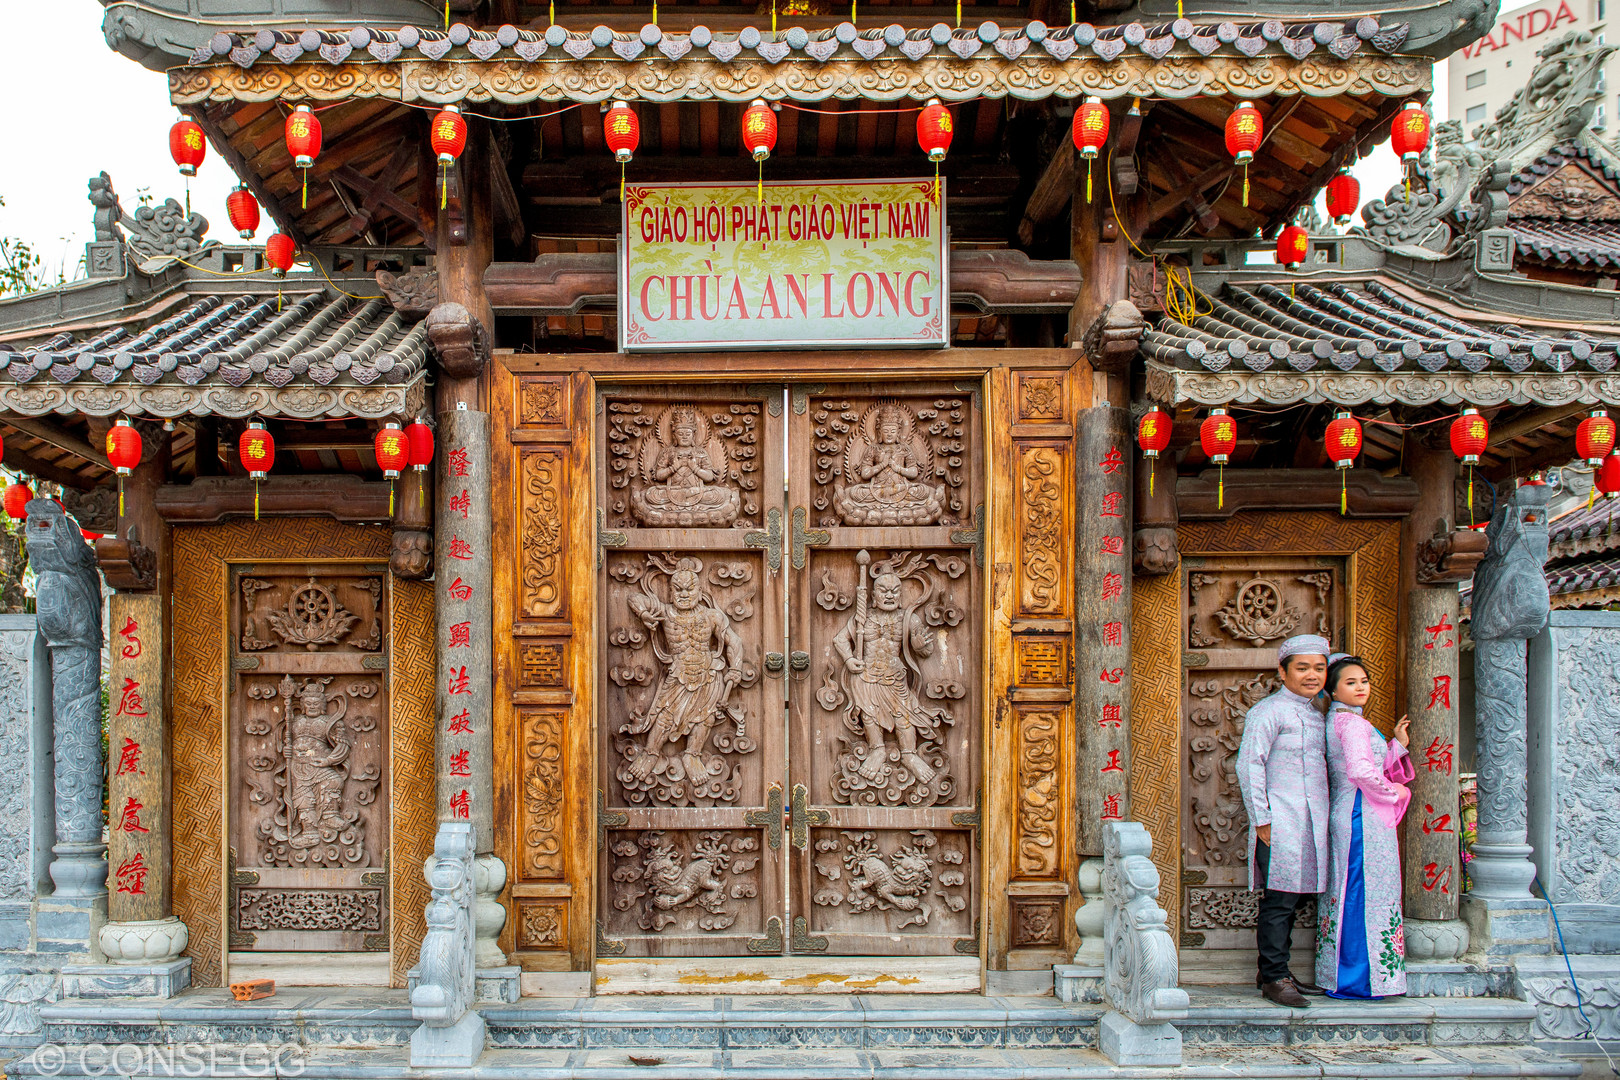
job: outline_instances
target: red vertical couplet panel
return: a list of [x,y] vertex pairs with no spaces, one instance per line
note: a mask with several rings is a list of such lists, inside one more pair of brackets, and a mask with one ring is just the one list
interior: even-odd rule
[[439,514],[435,542],[436,639],[438,666],[435,771],[439,820],[466,820],[476,823],[479,853],[489,852],[493,839],[492,622],[492,578],[488,415],[459,408],[439,415],[438,444],[444,448],[438,459]]
[[1101,855],[1102,828],[1107,821],[1129,818],[1129,739],[1130,553],[1132,470],[1131,427],[1127,411],[1104,405],[1079,412],[1076,445],[1076,683],[1075,700],[1078,740],[1077,795],[1081,855]]
[[163,792],[164,760],[162,721],[161,600],[157,594],[116,593],[110,600],[108,748],[109,768],[109,918],[119,922],[159,919],[166,916],[164,868],[169,860],[161,845],[168,832]]

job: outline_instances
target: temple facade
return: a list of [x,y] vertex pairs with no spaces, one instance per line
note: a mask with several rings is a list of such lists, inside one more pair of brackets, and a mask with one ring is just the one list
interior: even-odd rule
[[[695,1046],[715,1076],[745,1065],[730,1047],[822,1047],[804,1010],[847,1010],[850,1062],[799,1062],[805,1075],[860,1075],[885,1023],[922,1045],[1026,1048],[1067,1076],[1256,1044],[1289,1048],[1250,1071],[1279,1076],[1330,1043],[1379,1044],[1461,1074],[1575,1075],[1590,1045],[1574,975],[1602,980],[1617,875],[1592,869],[1563,806],[1613,814],[1612,759],[1540,786],[1527,769],[1620,731],[1614,680],[1576,688],[1568,656],[1615,656],[1620,629],[1562,597],[1614,587],[1604,494],[1549,543],[1548,505],[1600,482],[1576,450],[1577,423],[1619,403],[1619,158],[1588,129],[1610,47],[1583,33],[1549,44],[1514,104],[1470,141],[1443,123],[1410,175],[1342,231],[1315,223],[1303,263],[1277,265],[1271,240],[1431,90],[1431,64],[1489,30],[1496,5],[1464,0],[1340,12],[1270,0],[1240,14],[1177,2],[935,6],[609,5],[450,0],[443,16],[403,0],[294,6],[156,0],[106,8],[107,44],[168,77],[171,100],[284,241],[219,242],[178,200],[126,212],[109,173],[93,179],[89,279],[0,303],[0,424],[6,469],[33,484],[25,526],[39,615],[0,622],[20,690],[5,702],[16,851],[1,918],[14,1043],[174,1042],[137,1026],[141,1008],[229,1045],[228,1025],[309,985],[381,1069],[492,1067],[506,1054],[594,1046]],[[1401,839],[1409,1002],[1323,1021],[1248,1013],[1256,917],[1235,759],[1247,708],[1277,689],[1276,644],[1308,632],[1371,664],[1375,725],[1410,716],[1417,779]],[[1560,968],[1548,898],[1573,905],[1588,968]],[[1222,127],[1248,101],[1264,125],[1251,162],[1229,153]],[[1358,454],[1335,470],[1323,433],[1340,413],[1360,422]],[[1110,120],[1101,150],[1076,149],[1075,110],[1094,98]],[[1447,434],[1466,409],[1489,422],[1475,461],[1459,461]],[[746,1044],[732,1009],[766,1009],[783,1038]],[[126,476],[103,447],[127,422],[142,448]],[[604,1020],[602,1001],[657,993],[635,1022]],[[229,1005],[226,989],[266,978],[283,997]],[[288,121],[318,121],[317,152],[297,161]],[[1462,793],[1478,791],[1478,836],[1464,859]],[[407,425],[432,446],[408,465],[392,460]],[[1161,453],[1139,431],[1155,409],[1171,435]],[[1008,1049],[983,1075],[1035,1075]],[[1212,414],[1232,422],[1225,450],[1202,438]],[[106,688],[106,750],[95,746],[96,689]],[[728,1001],[695,1027],[666,1012]],[[441,146],[447,105],[465,142]]]

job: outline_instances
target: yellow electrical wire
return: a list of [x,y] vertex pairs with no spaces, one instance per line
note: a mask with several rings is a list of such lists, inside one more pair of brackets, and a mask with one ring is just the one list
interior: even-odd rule
[[318,258],[311,257],[311,262],[334,289],[347,297],[359,300],[370,300],[385,299],[383,295],[365,296],[350,293],[338,286],[325,271]]
[[[1142,249],[1131,235],[1119,214],[1112,183],[1112,166],[1114,151],[1110,148],[1105,178],[1108,190],[1110,208],[1120,232],[1139,255],[1155,264],[1158,271],[1163,273],[1165,280],[1164,297],[1167,314],[1184,325],[1189,325],[1194,319],[1214,313],[1214,303],[1194,286],[1191,268],[1186,268],[1186,281],[1182,280],[1177,272],[1178,268],[1167,264]],[[1209,304],[1207,310],[1199,310],[1200,298]]]

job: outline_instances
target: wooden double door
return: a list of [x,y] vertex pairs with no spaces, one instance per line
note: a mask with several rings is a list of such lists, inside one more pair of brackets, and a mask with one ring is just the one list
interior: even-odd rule
[[983,660],[982,608],[983,432],[976,392],[943,381],[844,385],[691,385],[612,388],[602,392],[597,420],[600,563],[598,949],[613,956],[910,955],[977,953],[978,834]]

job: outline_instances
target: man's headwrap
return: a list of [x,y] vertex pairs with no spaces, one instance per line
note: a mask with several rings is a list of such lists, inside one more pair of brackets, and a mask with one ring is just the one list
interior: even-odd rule
[[1277,663],[1282,666],[1290,657],[1297,655],[1319,655],[1327,658],[1332,651],[1328,640],[1320,635],[1306,634],[1288,638],[1279,645]]

